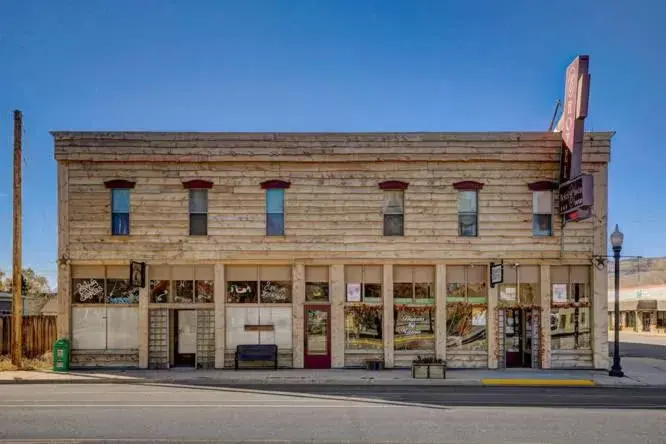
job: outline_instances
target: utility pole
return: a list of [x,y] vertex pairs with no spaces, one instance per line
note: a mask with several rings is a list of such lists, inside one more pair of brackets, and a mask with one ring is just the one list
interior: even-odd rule
[[22,192],[22,179],[21,175],[22,155],[22,113],[18,110],[14,110],[14,178],[13,189],[14,193],[13,200],[13,292],[12,315],[12,328],[11,345],[12,363],[18,368],[22,367],[23,342],[22,331],[23,309],[22,284],[22,212],[21,208]]

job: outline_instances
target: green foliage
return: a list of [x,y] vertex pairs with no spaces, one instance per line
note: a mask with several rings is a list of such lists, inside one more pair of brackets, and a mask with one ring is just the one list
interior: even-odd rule
[[[33,269],[29,268],[23,269],[22,276],[22,293],[26,295],[40,295],[49,294],[51,291],[49,283],[47,278],[36,273]],[[0,270],[0,291],[12,292],[13,288],[13,281],[12,276],[8,275],[4,271]]]

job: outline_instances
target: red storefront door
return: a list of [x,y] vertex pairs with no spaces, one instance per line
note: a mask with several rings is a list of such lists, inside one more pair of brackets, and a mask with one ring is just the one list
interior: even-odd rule
[[331,367],[331,357],[330,306],[326,305],[306,305],[304,308],[305,333],[304,358],[304,368],[322,369]]

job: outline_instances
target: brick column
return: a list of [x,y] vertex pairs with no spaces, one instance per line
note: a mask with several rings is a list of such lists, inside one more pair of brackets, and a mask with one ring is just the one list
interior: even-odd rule
[[487,324],[487,337],[488,359],[488,368],[495,369],[499,368],[499,362],[498,358],[499,348],[499,341],[504,339],[502,338],[498,338],[497,311],[499,288],[497,285],[495,287],[489,288],[488,295],[487,314],[486,312]]
[[385,368],[393,368],[394,364],[394,315],[393,310],[394,306],[393,295],[393,265],[386,263],[383,267],[382,297],[383,301],[383,310],[382,325],[383,335],[384,357],[384,362]]
[[146,283],[145,287],[140,289],[139,296],[139,368],[146,369],[148,368],[149,334],[149,314],[150,292],[150,266],[146,266]]
[[551,368],[551,345],[550,326],[551,304],[551,285],[550,264],[542,264],[540,267],[540,305],[542,309],[541,313],[540,336],[542,346],[541,366],[543,369],[547,369]]

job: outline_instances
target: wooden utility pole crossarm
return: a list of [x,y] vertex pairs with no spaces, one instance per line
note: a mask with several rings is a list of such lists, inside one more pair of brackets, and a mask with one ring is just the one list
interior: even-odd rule
[[12,362],[15,366],[20,368],[22,365],[22,347],[23,343],[22,332],[23,307],[22,288],[22,214],[21,206],[22,192],[22,178],[21,174],[22,148],[22,113],[18,110],[14,110],[14,180],[13,187],[14,195],[13,218],[13,292],[12,315],[12,329],[11,346]]

